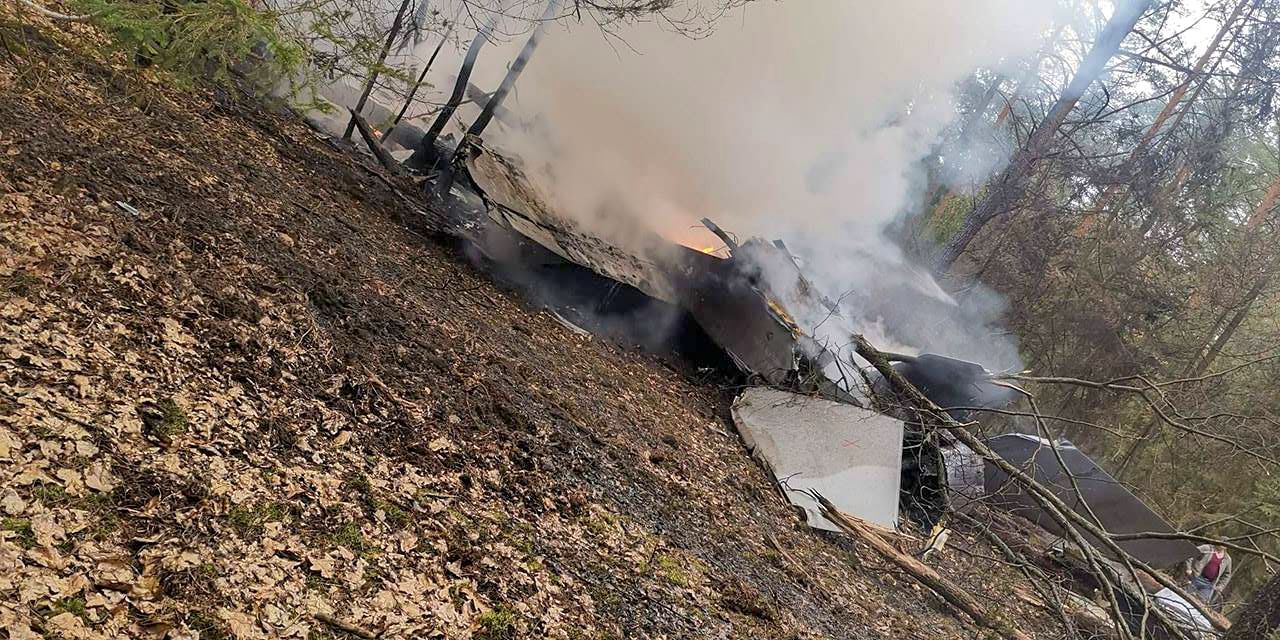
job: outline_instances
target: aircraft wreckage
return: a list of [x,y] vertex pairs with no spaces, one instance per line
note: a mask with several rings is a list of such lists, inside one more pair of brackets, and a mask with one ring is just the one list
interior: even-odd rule
[[[708,219],[702,223],[724,243],[723,256],[682,245],[645,228],[629,228],[615,241],[556,214],[517,163],[468,136],[450,179],[450,233],[468,241],[492,265],[539,278],[539,290],[593,289],[606,292],[594,301],[627,298],[634,305],[658,305],[687,319],[700,340],[712,342],[755,385],[744,390],[733,405],[732,416],[746,447],[773,473],[783,493],[814,528],[838,530],[822,513],[814,494],[821,494],[841,511],[886,528],[896,527],[901,512],[927,525],[949,505],[960,510],[976,499],[999,505],[1040,524],[1046,520],[1033,502],[1015,490],[998,469],[943,432],[926,438],[903,413],[871,401],[888,393],[884,380],[874,370],[844,361],[802,329],[796,319],[841,314],[837,304],[817,290],[783,242],[752,238],[741,242]],[[1175,532],[1172,526],[1103,472],[1093,461],[1073,446],[1014,434],[988,440],[995,451],[1065,497],[1064,477],[1086,484],[1083,498],[1073,495],[1068,502],[1079,509],[1091,508],[1113,531],[1152,531],[1157,537],[1129,541],[1125,550],[1155,566],[1171,566],[1196,553],[1193,544],[1158,537]],[[987,407],[1007,401],[1008,395],[993,392],[992,374],[980,365],[935,354],[892,355],[895,369],[941,407]],[[969,410],[954,410],[952,417],[968,420]]]

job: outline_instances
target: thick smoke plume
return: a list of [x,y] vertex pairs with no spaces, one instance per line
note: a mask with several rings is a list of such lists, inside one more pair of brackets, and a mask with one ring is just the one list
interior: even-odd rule
[[[619,39],[606,37],[586,23],[551,29],[508,104],[534,125],[490,130],[487,139],[520,155],[559,211],[606,236],[641,224],[692,247],[715,246],[717,240],[696,226],[703,215],[744,237],[783,238],[802,259],[809,274],[831,297],[843,297],[844,322],[825,322],[817,334],[835,344],[847,343],[847,331],[859,331],[886,347],[912,351],[930,351],[976,360],[994,369],[1017,366],[1016,347],[992,328],[1000,309],[996,296],[968,296],[962,308],[882,234],[887,224],[919,206],[924,192],[923,164],[956,116],[954,88],[979,68],[1011,69],[1035,50],[1049,21],[1051,4],[1018,0],[935,1],[786,0],[753,4],[719,22],[710,38],[693,40],[649,24],[624,29]],[[482,88],[495,86],[519,42],[492,51],[477,77]],[[800,319],[811,327],[823,319]]]

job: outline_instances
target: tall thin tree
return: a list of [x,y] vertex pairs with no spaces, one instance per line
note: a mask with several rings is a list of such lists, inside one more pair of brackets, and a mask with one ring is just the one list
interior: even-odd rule
[[480,52],[488,37],[490,26],[487,25],[479,30],[469,46],[448,101],[438,114],[411,157],[406,161],[409,166],[422,170],[435,162],[435,142],[462,102],[469,79]]
[[958,231],[946,245],[935,262],[935,270],[946,272],[988,222],[1012,209],[1024,195],[1035,164],[1048,153],[1062,124],[1091,84],[1095,82],[1111,58],[1141,17],[1151,5],[1153,0],[1125,0],[1118,3],[1110,19],[1077,69],[1071,81],[1025,143],[1018,151],[1008,165],[988,186],[987,195],[966,218]]
[[391,124],[383,133],[381,139],[385,140],[392,130],[402,119],[413,102],[417,92],[423,83],[427,74],[430,70],[452,30],[451,25],[442,36],[440,41],[421,71],[416,81],[412,87],[401,108],[393,120]]
[[[362,92],[353,110],[354,113],[361,113],[366,104],[380,74],[383,65],[403,24],[404,17],[412,0],[402,0],[376,62],[372,67],[368,78]],[[343,135],[343,139],[350,139],[356,126],[354,115],[349,122]]]
[[540,42],[548,25],[555,18],[562,0],[549,0],[544,12],[521,51],[508,70],[498,89],[492,95],[485,104],[480,114],[467,131],[468,135],[481,135],[493,117],[495,110],[500,107],[514,86]]
[[[1161,130],[1180,104],[1195,80],[1203,75],[1206,66],[1216,52],[1223,39],[1247,7],[1257,4],[1259,0],[1241,0],[1224,21],[1207,47],[1187,73],[1185,78],[1171,92],[1163,108],[1135,145],[1122,165],[1120,171],[1121,175],[1127,175],[1146,153],[1150,144]],[[1098,216],[1124,204],[1122,184],[1118,182],[1110,185],[1103,191],[1095,206],[1090,208],[1074,231],[1075,237],[1083,237],[1088,234]]]

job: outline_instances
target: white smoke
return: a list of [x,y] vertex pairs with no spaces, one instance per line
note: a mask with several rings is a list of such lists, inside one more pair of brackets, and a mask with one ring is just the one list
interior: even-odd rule
[[[696,226],[704,215],[743,237],[783,238],[805,260],[808,273],[832,298],[849,293],[844,305],[852,330],[876,333],[897,348],[932,351],[974,359],[995,368],[1015,365],[1017,349],[1006,339],[987,335],[998,306],[994,297],[978,296],[973,309],[961,310],[923,271],[911,267],[898,248],[883,238],[883,229],[906,211],[918,209],[925,188],[922,164],[955,118],[954,87],[980,67],[1010,70],[1035,50],[1051,17],[1052,3],[1021,0],[893,0],[784,0],[756,3],[719,21],[710,38],[694,40],[647,23],[624,29],[618,39],[604,37],[589,23],[551,29],[507,105],[539,125],[528,129],[493,127],[485,138],[518,154],[542,181],[560,213],[606,232],[618,217],[637,218],[665,236],[697,248],[719,243]],[[520,41],[486,51],[474,82],[492,91]],[[983,149],[980,171],[958,167],[950,174],[972,182],[993,168],[990,149]]]

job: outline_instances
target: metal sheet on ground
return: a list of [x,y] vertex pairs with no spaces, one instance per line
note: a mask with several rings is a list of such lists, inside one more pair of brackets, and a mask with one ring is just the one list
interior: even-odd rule
[[[1066,464],[1066,470],[1059,462],[1051,444],[1046,439],[1024,434],[1009,434],[991,438],[985,442],[1006,461],[1027,471],[1080,514],[1089,517],[1085,504],[1095,513],[1107,531],[1114,534],[1149,532],[1174,533],[1173,527],[1075,446],[1062,442],[1057,445],[1058,452]],[[1061,528],[1022,489],[1012,482],[1007,474],[988,461],[986,471],[986,491],[993,501],[1055,533],[1062,534]],[[1188,541],[1144,538],[1117,542],[1119,546],[1135,557],[1157,568],[1171,567],[1194,555],[1197,547]],[[1079,496],[1072,485],[1072,476],[1080,488]]]
[[777,479],[783,483],[790,501],[805,511],[808,524],[815,528],[836,531],[840,530],[820,514],[817,503],[802,490],[811,489],[819,492],[843,511],[877,525],[894,528],[897,520],[902,452],[903,423],[896,419],[851,405],[764,387],[752,387],[743,392],[733,404],[733,418],[748,448],[768,465]]

